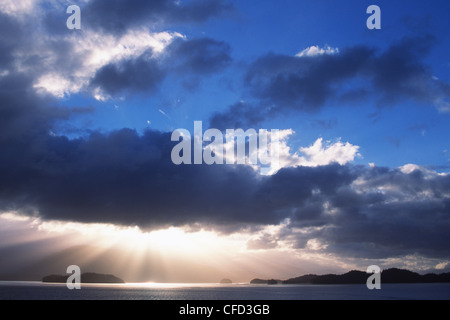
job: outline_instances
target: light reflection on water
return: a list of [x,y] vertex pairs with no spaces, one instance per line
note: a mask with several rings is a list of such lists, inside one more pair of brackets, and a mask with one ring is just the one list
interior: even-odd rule
[[115,284],[82,284],[82,290],[68,290],[65,284],[55,284],[36,282],[16,282],[0,281],[0,301],[9,299],[18,300],[110,300],[380,300],[413,300],[417,299],[430,300],[450,300],[450,284],[383,284],[381,290],[368,290],[365,285],[272,285],[226,284],[188,284],[166,283],[137,283]]

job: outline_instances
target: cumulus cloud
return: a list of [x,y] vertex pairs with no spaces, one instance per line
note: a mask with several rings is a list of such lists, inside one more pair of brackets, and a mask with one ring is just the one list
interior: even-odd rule
[[341,165],[345,165],[354,161],[356,157],[361,156],[358,152],[360,146],[355,146],[348,142],[343,144],[340,140],[334,143],[330,142],[324,143],[322,138],[317,139],[314,144],[308,147],[300,147],[298,151],[292,152],[288,144],[290,136],[296,133],[292,130],[282,130],[277,132],[275,138],[273,133],[269,135],[270,139],[276,139],[277,143],[270,144],[270,150],[277,156],[276,160],[272,161],[269,167],[264,169],[264,174],[274,174],[282,168],[297,167],[311,167],[324,166],[336,163]]
[[207,38],[188,40],[177,37],[158,54],[156,54],[150,49],[137,57],[127,58],[109,63],[98,69],[96,73],[90,82],[90,87],[102,96],[113,96],[119,94],[125,90],[133,92],[147,92],[153,90],[158,87],[166,76],[170,74],[176,74],[178,78],[182,78],[183,76],[194,77],[206,76],[222,70],[231,63],[230,49],[228,45],[222,42]]
[[183,36],[179,33],[173,32],[151,32],[144,28],[131,29],[118,35],[98,33],[88,28],[84,28],[76,32],[71,32],[65,28],[64,20],[59,21],[58,27],[47,32],[38,14],[27,21],[23,22],[9,16],[4,21],[9,24],[5,28],[11,31],[15,30],[17,34],[11,33],[7,41],[2,41],[2,45],[14,46],[14,63],[20,72],[25,72],[34,76],[34,87],[43,93],[49,93],[59,98],[82,92],[86,92],[92,79],[99,70],[106,66],[120,63],[127,60],[132,61],[136,59],[136,65],[143,55],[151,51],[153,59],[163,51],[165,47],[175,39]]
[[[2,30],[9,30],[0,36],[0,76],[11,71],[4,68],[13,66],[20,72],[30,74],[34,79],[33,87],[43,94],[49,93],[58,98],[66,97],[72,94],[82,93],[92,95],[99,100],[105,100],[111,97],[113,92],[121,91],[138,92],[143,91],[152,93],[168,74],[175,74],[178,78],[206,76],[222,70],[231,63],[230,48],[226,43],[207,38],[188,39],[180,33],[163,30],[157,31],[144,21],[150,21],[148,16],[161,18],[178,11],[180,21],[203,21],[229,6],[222,1],[191,1],[178,4],[172,1],[135,1],[134,6],[128,1],[116,1],[112,5],[110,1],[92,0],[78,3],[82,7],[83,27],[75,32],[66,28],[66,4],[60,1],[27,1],[20,5],[10,2],[2,3],[0,10]],[[115,29],[105,30],[101,27],[114,15],[122,15],[122,20],[113,20],[120,32]],[[25,6],[29,11],[21,11],[21,15],[15,15]],[[134,72],[139,73],[136,77],[130,76]]]
[[369,48],[357,47],[359,48],[343,49],[340,54],[295,57],[275,54],[269,54],[258,59],[250,65],[245,78],[245,84],[256,97],[276,106],[273,110],[279,111],[283,108],[295,109],[302,111],[314,111],[321,107],[332,98],[337,95],[337,88],[346,81],[357,76],[362,68],[374,53]]
[[319,138],[312,146],[308,147],[304,147],[300,148],[300,152],[305,155],[300,157],[297,156],[296,163],[297,166],[317,166],[326,165],[330,164],[334,162],[339,164],[344,165],[353,161],[358,154],[359,147],[353,145],[348,142],[347,143],[343,143],[339,141],[333,144],[328,142],[324,147],[323,139]]
[[449,176],[434,172],[432,176],[423,173],[426,169],[417,166],[415,170],[405,173],[402,168],[397,169],[377,168],[354,168],[352,181],[332,188],[331,193],[318,189],[313,189],[307,200],[291,209],[288,227],[281,230],[279,234],[270,235],[273,239],[289,241],[296,248],[326,253],[333,253],[343,257],[382,259],[412,255],[423,256],[436,259],[448,257],[449,252],[445,244],[449,240],[447,231],[450,222],[449,199]]
[[[88,31],[82,35],[77,35],[61,40],[67,49],[63,51],[58,47],[53,50],[39,50],[38,46],[28,55],[33,55],[43,61],[42,72],[34,84],[35,88],[50,93],[59,98],[81,92],[89,92],[101,101],[124,91],[137,92],[147,92],[156,89],[168,74],[175,73],[179,76],[205,76],[221,70],[231,62],[230,49],[225,43],[206,38],[187,40],[181,34],[167,32],[153,33],[143,30],[131,30],[117,37],[110,35],[105,36]],[[45,43],[54,43],[48,39],[41,39]]]

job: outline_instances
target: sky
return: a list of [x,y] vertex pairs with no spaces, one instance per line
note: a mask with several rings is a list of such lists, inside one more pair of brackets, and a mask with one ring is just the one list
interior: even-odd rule
[[[359,0],[277,0],[244,1],[230,0],[78,0],[1,0],[0,5],[0,280],[36,280],[53,273],[64,274],[68,265],[79,265],[81,270],[115,274],[129,282],[216,282],[223,278],[245,283],[256,277],[286,279],[308,273],[339,273],[374,265],[440,273],[450,270],[450,38],[449,1]],[[203,130],[216,129],[225,134],[227,129],[265,129],[273,139],[278,138],[279,161],[267,167],[259,164],[174,164],[171,154],[178,142],[171,135],[179,128],[194,134],[194,121],[202,121]],[[367,29],[367,8],[374,4],[381,8],[381,29]],[[81,12],[81,30],[66,27],[69,5],[78,5]]]

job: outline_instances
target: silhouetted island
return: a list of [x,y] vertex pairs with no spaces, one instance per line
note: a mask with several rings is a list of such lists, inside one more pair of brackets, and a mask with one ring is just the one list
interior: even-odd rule
[[232,280],[228,279],[223,279],[219,282],[222,284],[232,284]]
[[[340,284],[366,284],[368,278],[371,274],[361,271],[354,270],[340,275],[332,274],[320,275],[310,274],[286,280],[281,282],[283,284],[316,284],[321,285]],[[425,275],[421,275],[415,272],[402,269],[393,268],[382,271],[381,276],[381,282],[384,283],[450,283],[450,273],[435,274],[431,273]],[[254,284],[273,284],[273,280],[254,279],[249,283]]]
[[265,284],[272,285],[281,284],[284,282],[281,280],[272,279],[268,280],[258,279],[254,279],[249,283],[254,284]]
[[256,279],[251,280],[250,283],[251,284],[268,284],[268,280],[265,280],[256,278]]
[[[125,283],[125,281],[113,275],[106,274],[90,273],[81,274],[81,283],[102,283],[100,284],[109,283]],[[45,276],[42,280],[42,282],[51,283],[66,283],[70,275],[51,275]]]

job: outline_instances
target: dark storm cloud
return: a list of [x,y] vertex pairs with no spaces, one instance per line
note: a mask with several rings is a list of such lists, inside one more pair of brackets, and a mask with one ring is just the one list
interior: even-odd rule
[[313,111],[323,106],[329,99],[337,94],[336,86],[349,79],[358,76],[361,69],[374,54],[372,49],[361,47],[345,50],[339,55],[324,55],[312,57],[293,57],[281,55],[270,54],[260,58],[251,65],[246,76],[245,82],[256,96],[260,98],[284,107],[288,106],[303,111]]
[[[31,138],[38,138],[49,133],[49,132],[58,121],[68,119],[78,114],[92,111],[89,107],[58,108],[56,99],[48,96],[36,94],[33,84],[33,79],[26,75],[18,73],[11,73],[0,78],[0,141],[14,147],[17,142]],[[6,153],[3,149],[1,153]]]
[[207,38],[185,40],[180,38],[175,40],[169,45],[165,49],[161,56],[154,56],[151,50],[149,50],[140,56],[136,58],[122,60],[116,63],[111,63],[99,69],[96,73],[90,84],[92,88],[98,88],[110,95],[114,95],[119,94],[123,91],[140,92],[147,92],[156,89],[168,75],[175,74],[178,79],[185,77],[195,78],[209,75],[222,70],[231,63],[230,48],[226,43]]
[[[88,222],[111,222],[119,224],[132,225],[137,224],[144,227],[192,224],[200,222],[218,225],[261,221],[269,223],[276,223],[278,218],[256,212],[256,185],[252,184],[257,178],[253,170],[245,167],[231,168],[227,166],[215,167],[192,166],[186,167],[178,167],[172,164],[170,158],[170,134],[149,132],[140,137],[133,131],[124,129],[107,135],[97,133],[84,140],[72,140],[48,136],[45,142],[30,153],[24,152],[25,159],[16,160],[19,171],[11,171],[11,167],[2,167],[2,190],[8,193],[8,202],[1,191],[3,208],[37,208],[43,218]],[[14,194],[9,193],[11,184],[16,185],[19,190]],[[241,203],[239,209],[233,205],[234,201]],[[20,187],[17,179],[23,180]],[[242,217],[243,210],[249,213]]]
[[345,185],[329,196],[318,193],[314,194],[307,202],[307,206],[297,209],[297,213],[292,221],[292,226],[300,227],[305,226],[305,222],[314,222],[316,226],[324,227],[306,235],[301,233],[298,237],[297,247],[304,247],[307,239],[317,239],[328,246],[324,251],[337,253],[346,256],[373,258],[382,258],[407,255],[414,253],[430,257],[444,258],[449,256],[450,250],[447,245],[450,240],[450,200],[448,196],[450,188],[450,176],[430,175],[419,168],[410,173],[405,173],[396,169],[374,168],[372,169],[357,169],[358,180],[358,187]]
[[[448,246],[450,222],[450,176],[439,175],[420,169],[408,173],[395,169],[331,165],[313,168],[303,167],[283,169],[273,176],[261,177],[251,168],[244,166],[176,166],[171,163],[170,154],[173,144],[170,140],[170,134],[150,131],[141,136],[128,128],[107,134],[94,133],[86,138],[74,140],[42,134],[21,142],[2,144],[2,149],[10,147],[2,154],[0,164],[0,203],[2,209],[36,213],[43,219],[85,222],[113,223],[121,225],[136,225],[150,229],[171,226],[200,226],[227,233],[253,226],[275,225],[290,219],[282,234],[258,239],[248,244],[253,248],[261,248],[263,244],[273,248],[280,240],[294,241],[299,248],[305,248],[309,240],[315,239],[328,246],[325,250],[339,255],[372,258],[383,258],[413,254],[442,258],[450,255]],[[300,233],[285,231],[291,229],[304,230]]]
[[[220,230],[236,230],[246,225],[276,224],[288,216],[292,206],[300,206],[310,195],[314,187],[328,191],[330,187],[348,181],[347,168],[313,169],[304,168],[285,172],[271,178],[262,178],[248,166],[176,166],[172,164],[170,154],[173,147],[169,134],[149,131],[142,136],[131,130],[125,129],[107,134],[94,133],[85,139],[70,140],[65,137],[56,137],[47,133],[44,128],[23,140],[17,139],[2,142],[1,146],[3,151],[0,157],[0,203],[3,210],[38,211],[41,218],[71,221],[116,223],[126,225],[138,225],[151,228],[164,226],[202,223]],[[273,198],[267,198],[267,194],[273,194]]]
[[331,251],[341,252],[346,255],[357,256],[364,256],[370,258],[384,258],[388,256],[401,256],[413,253],[430,257],[443,258],[448,257],[450,253],[447,244],[450,240],[449,232],[450,222],[449,216],[450,204],[449,200],[440,200],[435,199],[428,201],[411,201],[388,204],[381,203],[370,206],[366,204],[360,208],[352,207],[347,214],[343,212],[340,223],[337,228],[329,230],[329,234],[322,236],[331,246]]
[[[356,46],[342,49],[339,54],[328,54],[313,56],[290,56],[278,54],[269,54],[261,57],[249,65],[244,83],[254,97],[260,100],[260,104],[271,106],[271,112],[267,113],[263,110],[262,114],[266,117],[276,116],[278,112],[284,114],[294,111],[309,112],[315,112],[328,105],[355,103],[370,100],[375,102],[378,107],[387,107],[392,106],[401,101],[412,101],[423,104],[434,105],[439,108],[439,101],[448,99],[450,95],[449,84],[435,78],[429,66],[424,63],[424,58],[432,48],[436,40],[431,35],[413,38],[405,38],[389,47],[383,52],[367,46]],[[234,118],[231,106],[226,112],[214,115],[214,122],[231,122],[242,121],[255,125],[261,119],[254,119],[238,120],[243,116],[252,113],[252,106],[243,106]]]
[[[326,236],[328,242],[339,251],[356,256],[364,251],[367,257],[386,257],[386,255],[401,256],[412,252],[431,257],[448,257],[450,252],[447,244],[450,239],[448,231],[450,227],[450,203],[448,198],[431,196],[427,199],[422,199],[418,197],[419,192],[414,192],[410,198],[405,199],[404,195],[389,197],[384,196],[385,201],[368,201],[367,196],[356,199],[362,202],[361,206],[350,205],[344,210],[340,210],[342,217],[338,228],[330,231]],[[446,177],[446,185],[442,190],[448,190],[449,177]],[[416,180],[416,188],[421,179]]]
[[91,86],[103,89],[101,90],[111,95],[118,94],[125,90],[128,90],[132,92],[147,91],[154,90],[165,77],[165,72],[160,67],[156,60],[151,58],[151,52],[142,55],[136,59],[129,59],[121,61],[117,63],[113,63],[106,65],[98,70],[91,82]]
[[212,17],[218,16],[232,10],[232,6],[224,0],[210,0],[206,1],[198,0],[183,1],[165,0],[92,0],[87,5],[82,8],[84,20],[89,26],[99,29],[105,32],[116,33],[121,33],[132,27],[145,25],[152,26],[182,23],[196,23],[203,22]]
[[[430,102],[436,94],[437,86],[429,67],[422,62],[424,57],[430,50],[434,42],[433,36],[416,38],[406,38],[401,41],[390,46],[385,52],[378,54],[374,49],[367,47],[354,47],[343,49],[340,54],[297,57],[292,57],[271,54],[259,59],[251,65],[246,77],[246,83],[258,97],[268,100],[279,105],[305,111],[314,111],[322,107],[331,100],[342,96],[348,100],[348,95],[356,98],[370,88],[370,92],[383,104],[391,105],[399,100],[409,99]],[[348,91],[344,87],[348,82],[359,78],[369,86]]]
[[3,30],[0,33],[0,69],[4,68],[9,66],[13,60],[13,54],[18,40],[23,39],[24,34],[23,30],[18,22],[9,16],[1,12],[0,13],[0,30]]

